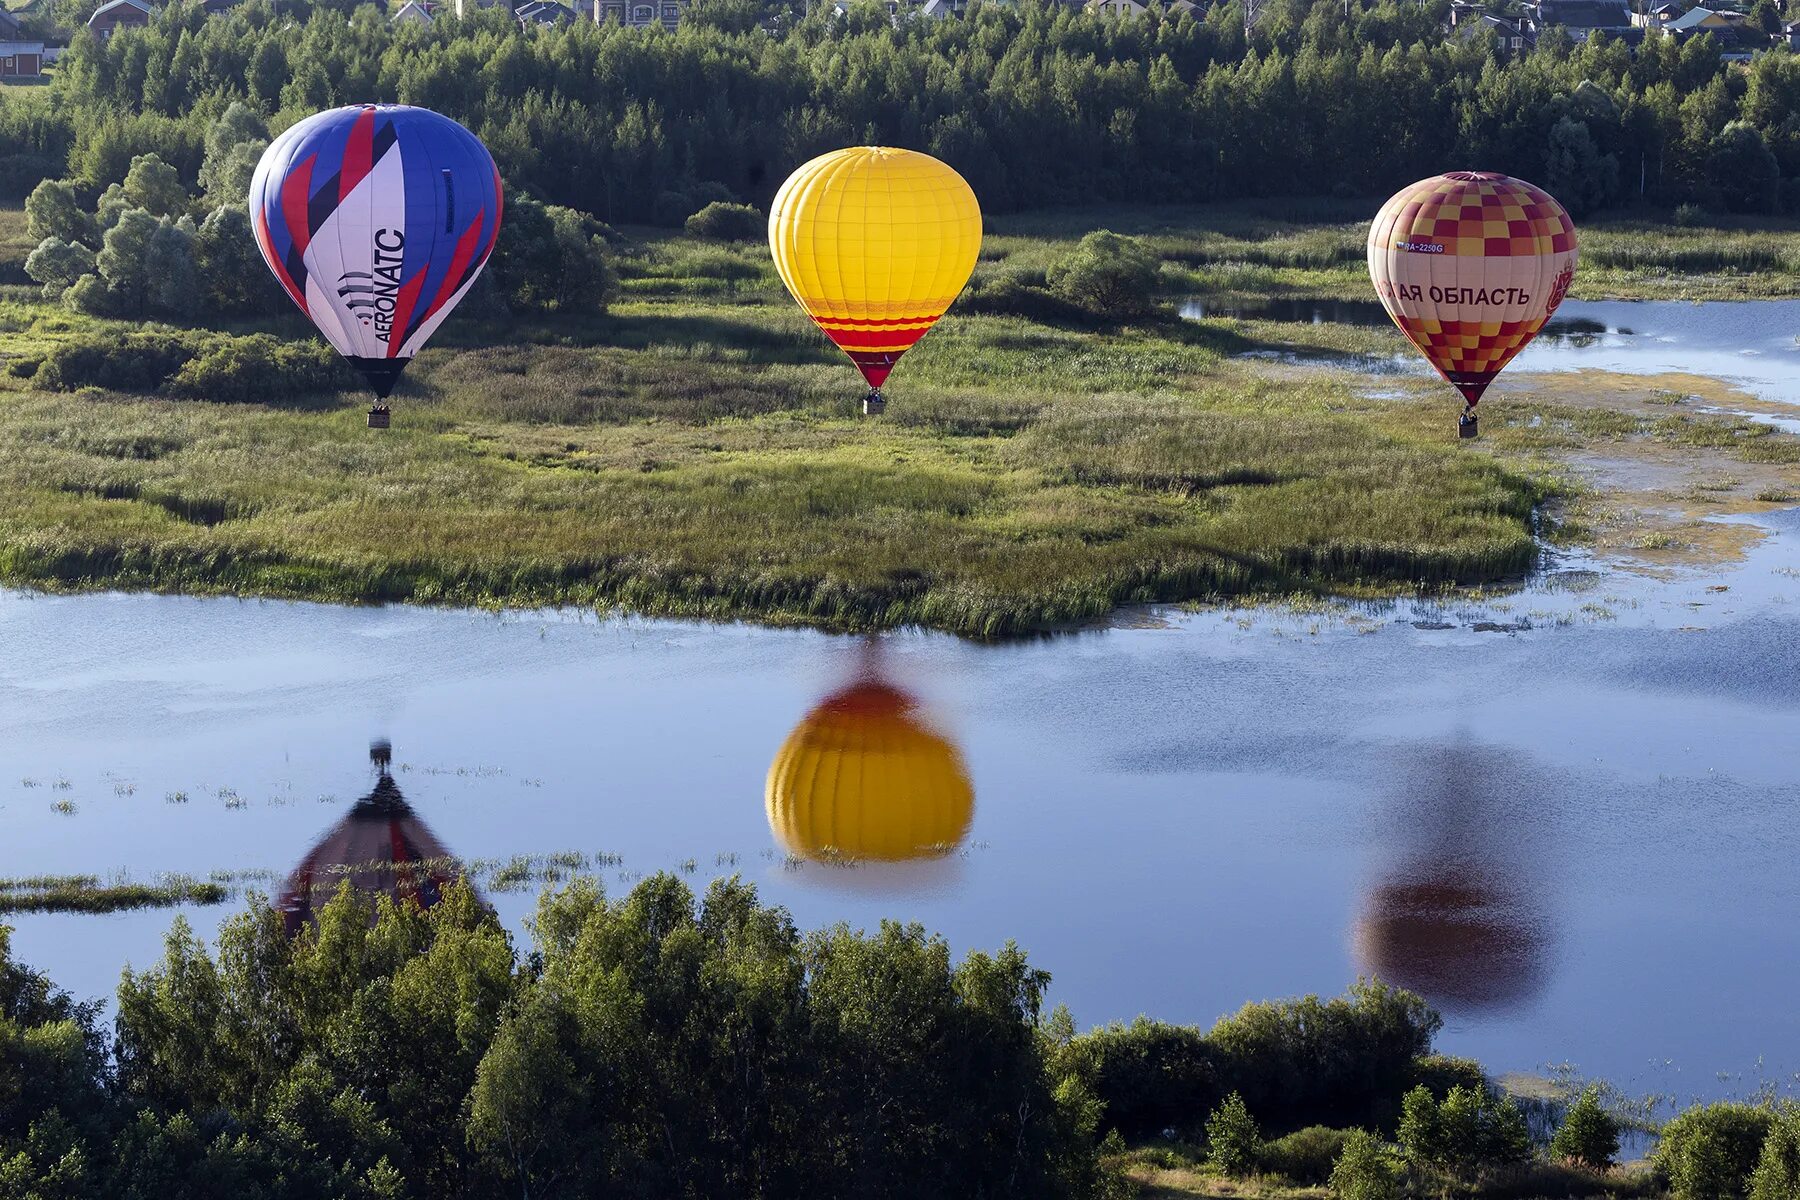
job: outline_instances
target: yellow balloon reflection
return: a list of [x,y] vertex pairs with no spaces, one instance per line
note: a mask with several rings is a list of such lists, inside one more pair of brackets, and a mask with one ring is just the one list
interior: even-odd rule
[[927,724],[912,697],[881,677],[872,650],[853,684],[827,697],[806,716],[783,743],[768,773],[765,796],[767,817],[776,840],[793,856],[817,860],[899,861],[950,854],[969,833],[975,801],[969,777],[958,748]]
[[397,903],[429,908],[438,902],[450,885],[464,876],[459,862],[445,849],[407,802],[390,774],[391,750],[385,741],[373,744],[369,755],[378,772],[378,782],[304,857],[288,878],[275,904],[290,935],[312,922],[346,879],[355,890],[370,896],[387,895]]

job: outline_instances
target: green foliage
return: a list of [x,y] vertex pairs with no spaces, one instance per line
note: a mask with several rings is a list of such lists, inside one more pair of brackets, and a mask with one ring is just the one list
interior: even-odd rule
[[1440,1171],[1459,1179],[1471,1179],[1484,1169],[1523,1162],[1531,1155],[1531,1144],[1525,1118],[1510,1097],[1499,1097],[1490,1089],[1454,1085],[1440,1102],[1423,1084],[1405,1094],[1396,1140],[1407,1159],[1419,1167]]
[[257,247],[247,209],[239,205],[226,205],[215,209],[198,225],[193,238],[193,261],[199,277],[203,307],[216,314],[243,316],[285,311],[290,302],[266,266]]
[[179,216],[186,212],[190,199],[177,171],[154,152],[134,157],[121,185],[124,198],[131,206],[142,209],[157,217]]
[[1433,1096],[1441,1100],[1452,1087],[1459,1085],[1478,1090],[1489,1086],[1487,1077],[1480,1063],[1472,1059],[1440,1054],[1430,1054],[1420,1057],[1414,1064],[1412,1083],[1425,1086]]
[[1259,1150],[1258,1165],[1262,1172],[1279,1176],[1299,1184],[1320,1185],[1330,1181],[1336,1163],[1344,1152],[1347,1142],[1356,1131],[1313,1125],[1263,1143]]
[[182,365],[167,382],[167,391],[177,396],[210,401],[276,403],[338,390],[352,385],[341,358],[317,340],[283,341],[263,333],[244,337],[224,338]]
[[1568,1110],[1548,1147],[1552,1158],[1572,1161],[1594,1169],[1605,1169],[1613,1164],[1619,1149],[1620,1125],[1616,1118],[1601,1105],[1598,1087],[1588,1087]]
[[608,227],[590,217],[570,209],[543,205],[521,194],[507,199],[504,221],[486,271],[493,277],[489,286],[505,307],[516,313],[563,311],[603,313],[617,286],[607,246]]
[[728,202],[714,201],[687,218],[685,227],[688,234],[695,237],[719,241],[753,241],[767,235],[767,219],[762,212],[753,206]]
[[1052,292],[1090,312],[1117,320],[1144,316],[1152,310],[1160,271],[1160,260],[1148,243],[1101,229],[1085,235],[1075,249],[1048,269],[1046,279]]
[[80,209],[74,188],[65,181],[45,179],[28,196],[24,205],[29,236],[40,241],[55,238],[67,242],[91,242],[96,236],[92,218]]
[[216,206],[244,205],[255,168],[269,140],[268,129],[261,116],[241,101],[233,101],[205,135],[205,155],[198,176],[199,187],[209,203]]
[[67,340],[53,349],[38,369],[32,386],[48,390],[71,391],[84,387],[96,387],[112,391],[148,393],[157,390],[198,352],[192,338],[170,332],[144,332],[128,334],[122,338],[92,336]]
[[1765,1143],[1776,1124],[1776,1116],[1769,1108],[1730,1102],[1722,1102],[1689,1109],[1664,1125],[1652,1160],[1659,1176],[1666,1181],[1676,1200],[1741,1200],[1746,1194],[1750,1176],[1757,1169]]
[[1760,131],[1746,122],[1734,121],[1727,125],[1713,140],[1706,164],[1707,176],[1726,209],[1733,212],[1768,212],[1774,208],[1780,179],[1779,165]]
[[1209,1164],[1226,1176],[1241,1177],[1249,1174],[1257,1167],[1262,1143],[1260,1132],[1241,1095],[1234,1091],[1206,1118],[1205,1129]]
[[154,313],[182,315],[192,312],[198,280],[193,259],[191,223],[178,223],[166,216],[159,219],[142,208],[130,208],[107,230],[96,263],[97,274],[83,279],[67,293],[66,302],[78,312],[110,316],[139,316]]
[[1750,1181],[1749,1200],[1792,1200],[1800,1195],[1800,1105],[1789,1104],[1780,1109],[1765,1139],[1758,1163]]
[[1357,1129],[1348,1132],[1344,1139],[1343,1148],[1330,1174],[1330,1186],[1338,1200],[1398,1200],[1401,1194],[1401,1176],[1378,1138],[1365,1130]]
[[80,244],[68,242],[59,237],[49,236],[27,257],[24,270],[32,280],[43,285],[43,294],[46,299],[58,298],[81,277],[95,269],[95,252]]
[[1563,117],[1550,131],[1544,185],[1574,216],[1583,216],[1604,205],[1614,198],[1620,181],[1617,156],[1600,152],[1587,125],[1573,117]]
[[[613,1195],[1087,1198],[1117,1196],[1076,1096],[1050,1086],[1037,1024],[1045,977],[1013,947],[952,962],[946,944],[915,926],[885,925],[871,937],[839,927],[805,937],[737,880],[715,882],[701,903],[677,879],[661,875],[611,902],[589,881],[541,900],[532,955],[522,960],[495,918],[462,886],[427,911],[339,889],[315,924],[290,937],[279,914],[261,905],[226,922],[215,955],[178,918],[154,967],[125,974],[118,991],[116,1067],[109,1069],[80,1011],[10,965],[0,931],[0,1101],[0,1196],[229,1196],[260,1200]],[[21,1051],[15,1028],[38,1042]]]
[[1708,215],[1703,206],[1693,203],[1683,203],[1675,207],[1671,218],[1674,225],[1683,228],[1694,228],[1707,225]]
[[1197,1132],[1199,1120],[1224,1098],[1214,1063],[1214,1053],[1205,1035],[1196,1027],[1171,1025],[1141,1017],[1128,1025],[1109,1025],[1074,1038],[1065,1067],[1083,1079],[1094,1094],[1104,1102],[1104,1124],[1133,1140],[1159,1136],[1166,1128],[1181,1132]]

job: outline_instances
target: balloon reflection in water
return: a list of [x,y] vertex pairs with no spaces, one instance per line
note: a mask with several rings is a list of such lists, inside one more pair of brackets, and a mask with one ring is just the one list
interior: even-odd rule
[[395,901],[429,909],[441,899],[446,888],[463,877],[462,868],[413,811],[390,774],[391,749],[385,741],[372,744],[369,757],[379,773],[375,787],[313,847],[289,877],[275,905],[291,935],[313,921],[346,879],[355,890],[372,897],[388,896]]
[[969,777],[958,749],[924,721],[914,698],[880,676],[877,643],[870,642],[856,680],[818,704],[789,735],[773,761],[766,782],[766,812],[775,839],[793,856],[817,860],[865,860],[886,862],[941,857],[954,851],[968,834],[975,802]]
[[1511,764],[1473,746],[1461,743],[1428,756],[1398,803],[1395,824],[1402,842],[1399,864],[1372,889],[1353,931],[1353,947],[1360,969],[1416,992],[1448,1012],[1472,1013],[1514,1007],[1535,998],[1547,984],[1549,934],[1531,901],[1530,857],[1519,843],[1529,824],[1515,799],[1531,790]]

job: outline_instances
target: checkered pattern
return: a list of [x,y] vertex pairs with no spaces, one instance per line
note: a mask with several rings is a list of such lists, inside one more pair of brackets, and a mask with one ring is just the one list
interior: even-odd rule
[[1480,172],[1457,172],[1442,176],[1418,189],[1404,205],[1393,228],[1393,240],[1439,244],[1446,255],[1477,256],[1540,255],[1574,250],[1576,244],[1573,223],[1560,204],[1536,186],[1502,175]]
[[1393,317],[1404,333],[1453,384],[1476,383],[1487,384],[1541,329],[1549,317],[1512,322],[1482,322],[1425,320],[1397,314]]

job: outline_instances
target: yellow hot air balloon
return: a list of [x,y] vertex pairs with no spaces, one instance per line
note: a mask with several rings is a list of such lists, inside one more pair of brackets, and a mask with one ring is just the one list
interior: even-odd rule
[[982,235],[981,213],[972,189],[954,169],[927,154],[886,147],[852,147],[819,156],[797,169],[778,190],[770,209],[769,234],[773,261],[786,287],[803,310],[855,363],[871,387],[864,412],[877,414],[885,408],[881,388],[894,364],[944,313],[966,284],[976,263]]
[[867,677],[820,702],[791,733],[773,761],[766,782],[766,812],[774,836],[789,853],[803,858],[892,861],[941,856],[953,850],[967,834],[973,816],[973,791],[959,751],[919,719],[913,699],[890,685]]
[[1459,171],[1422,180],[1393,195],[1371,224],[1367,245],[1368,264],[1378,297],[1392,319],[1440,374],[1463,394],[1466,406],[1459,423],[1459,436],[1476,436],[1475,405],[1498,373],[1541,330],[1569,290],[1578,259],[1574,224],[1557,200],[1532,184],[1497,173]]

